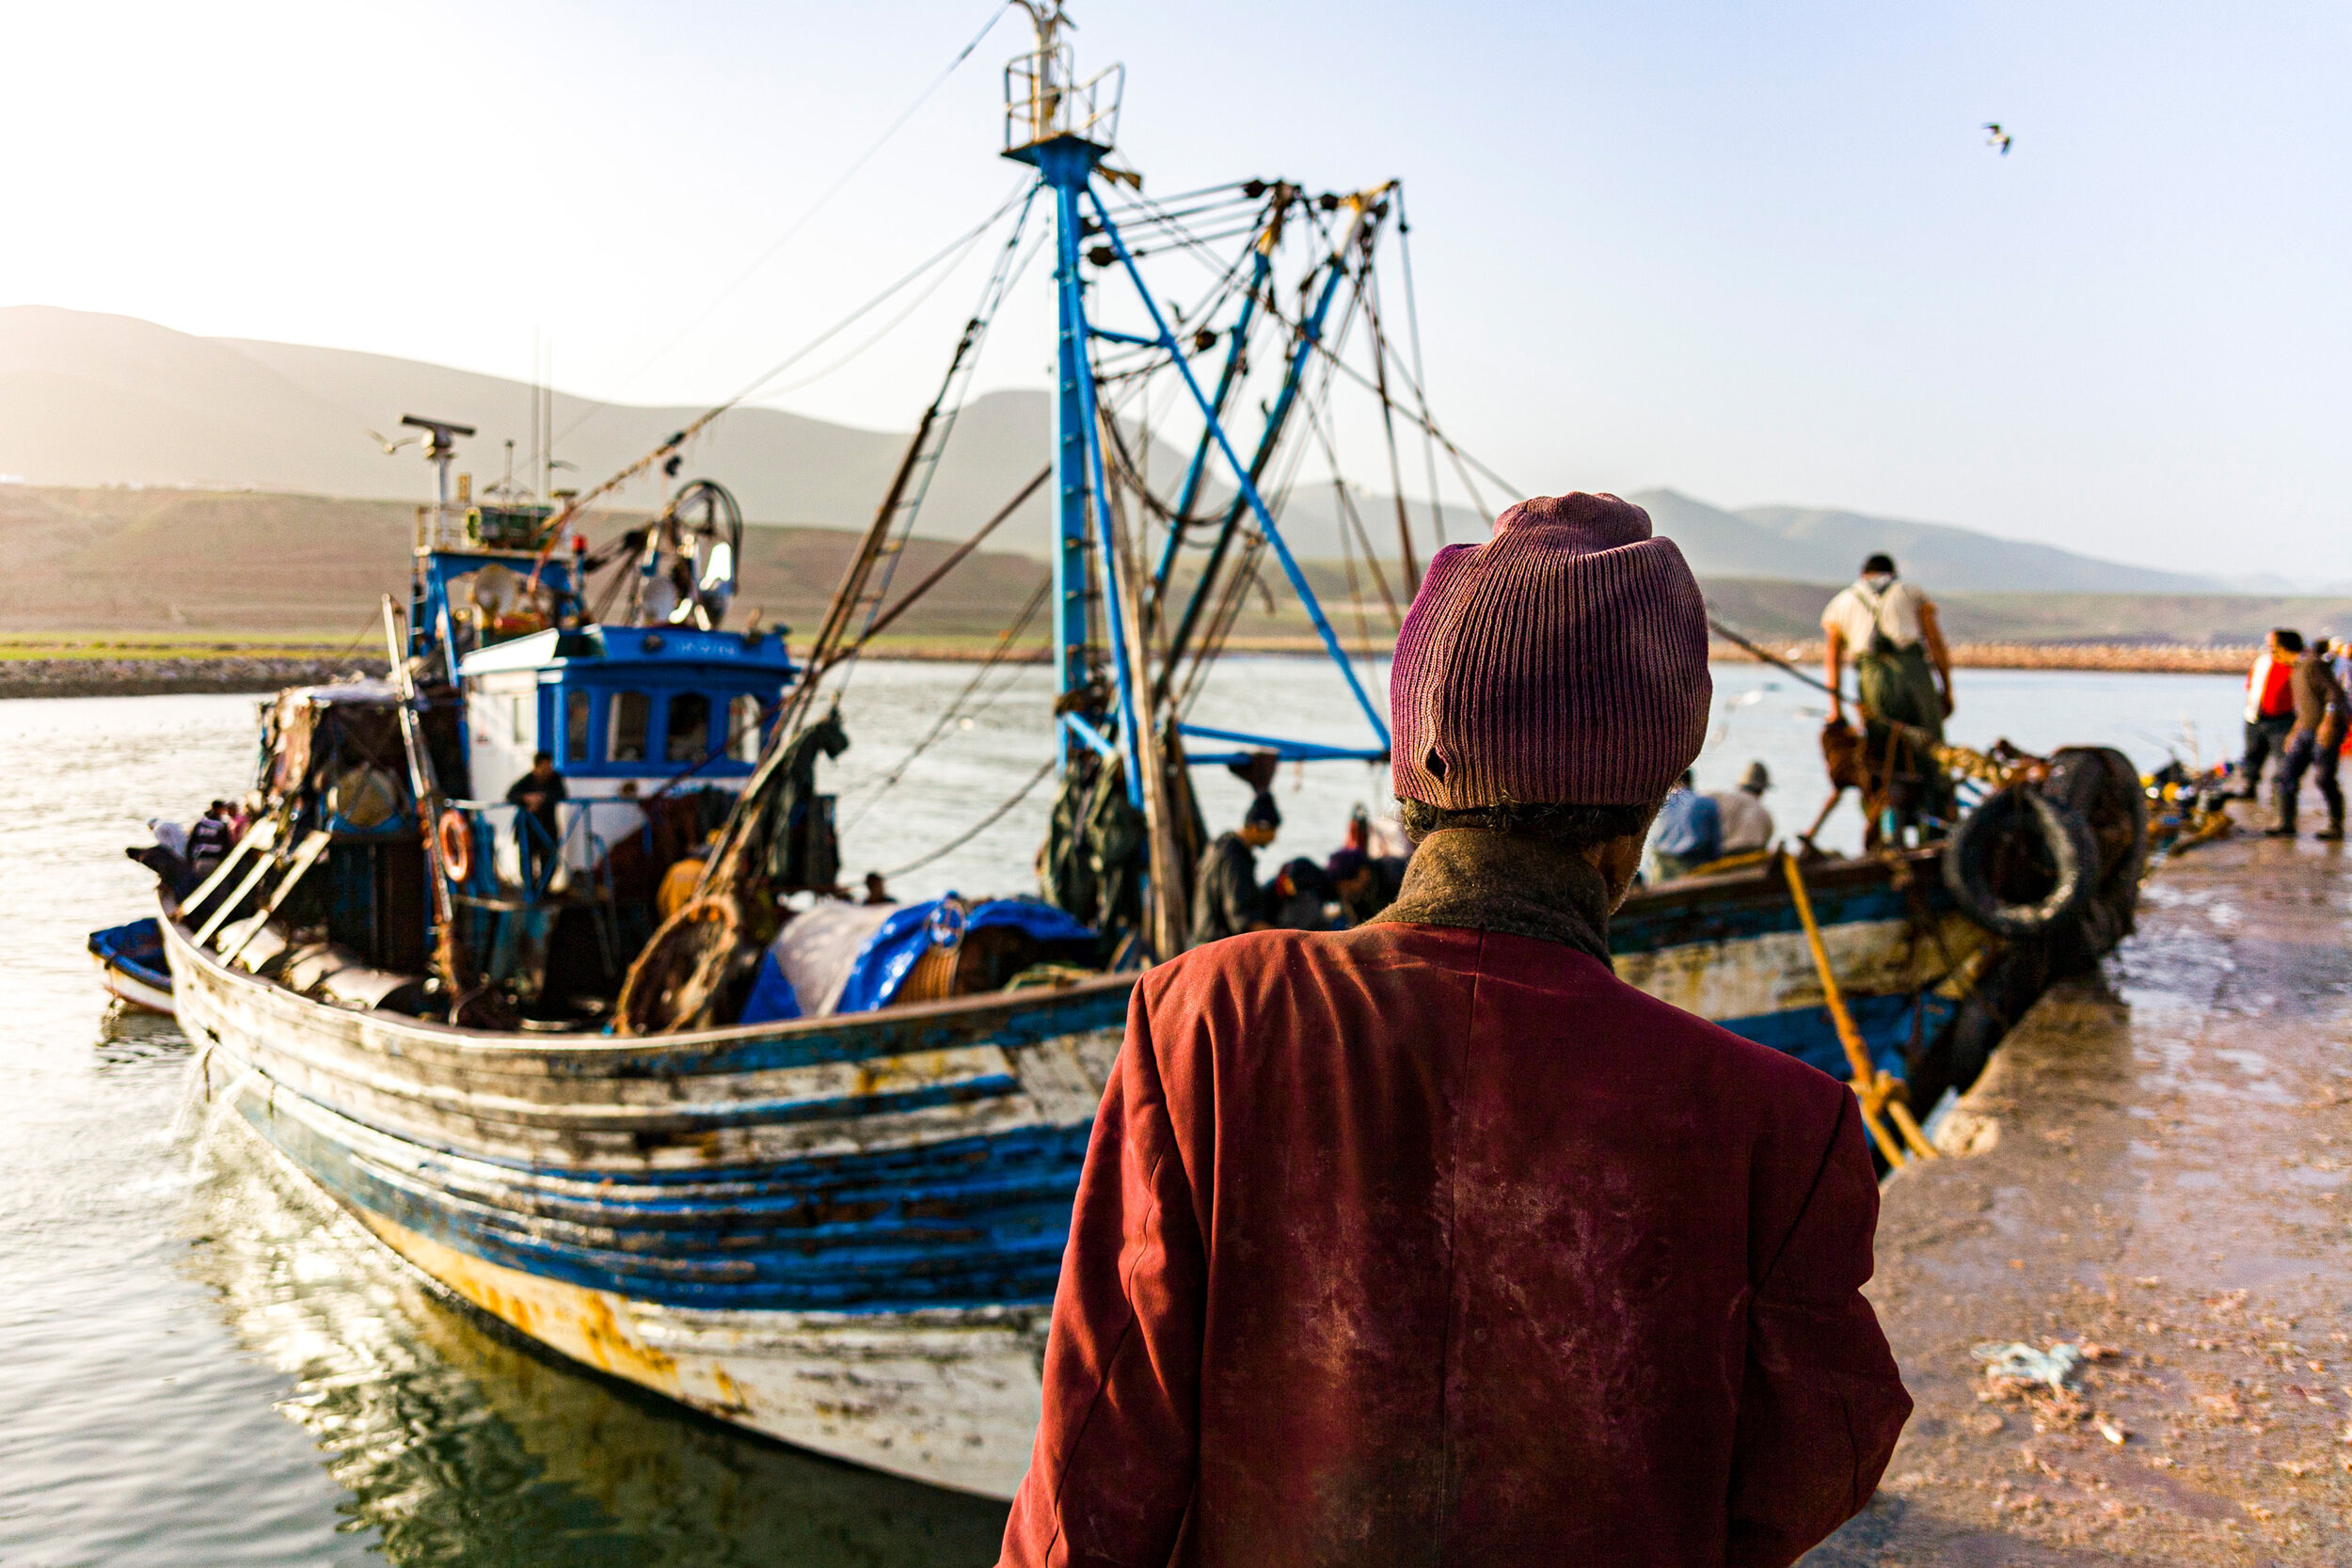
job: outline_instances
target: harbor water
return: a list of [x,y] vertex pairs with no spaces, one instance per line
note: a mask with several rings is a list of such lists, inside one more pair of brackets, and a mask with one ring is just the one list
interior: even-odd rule
[[[0,1562],[15,1568],[115,1563],[975,1564],[993,1560],[1003,1506],[866,1473],[742,1434],[562,1363],[441,1299],[192,1091],[194,1051],[168,1021],[111,1013],[82,947],[87,932],[145,912],[150,878],[121,855],[154,814],[184,818],[248,783],[256,758],[252,699],[208,696],[0,702],[0,970],[10,1004],[0,1040]],[[853,745],[823,781],[839,795],[846,876],[882,869],[898,895],[1027,892],[1051,786],[1041,784],[959,847],[913,866],[1013,798],[1045,752],[1048,673],[1039,668],[874,663],[858,672],[848,711]],[[2240,685],[2230,677],[1963,671],[1952,738],[1972,745],[2115,744],[2142,765],[2213,760],[2235,752]],[[1717,667],[1717,709],[1699,784],[1723,789],[1760,759],[1776,781],[1767,801],[1786,832],[1809,821],[1825,793],[1816,742],[1824,699],[1780,672],[1734,664]],[[1215,728],[1361,744],[1365,723],[1332,667],[1272,658],[1225,660],[1192,718]],[[1352,804],[1385,805],[1385,769],[1343,762],[1284,771],[1275,788],[1286,825],[1260,868],[1334,848]],[[1216,768],[1200,770],[1202,804],[1213,829],[1238,819],[1247,788]],[[1862,826],[1850,801],[1821,834],[1825,847],[1854,848]],[[936,721],[969,688],[957,718]]]

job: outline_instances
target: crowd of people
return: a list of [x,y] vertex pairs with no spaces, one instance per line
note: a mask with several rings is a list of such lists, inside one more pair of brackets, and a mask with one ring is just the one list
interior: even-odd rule
[[2248,674],[2243,753],[2238,768],[2240,799],[2258,800],[2265,768],[2275,753],[2276,820],[2265,831],[2266,836],[2291,838],[2297,834],[2299,799],[2305,775],[2312,775],[2328,812],[2328,826],[2314,835],[2321,840],[2341,841],[2344,835],[2344,801],[2339,779],[2340,759],[2352,725],[2352,643],[2317,637],[2307,645],[2298,629],[2273,628]]
[[[1398,896],[1414,847],[1398,817],[1375,818],[1359,803],[1351,814],[1343,846],[1321,862],[1302,855],[1283,863],[1270,879],[1259,881],[1257,856],[1278,839],[1283,819],[1273,795],[1261,789],[1254,797],[1239,827],[1218,835],[1203,855],[1196,881],[1196,914],[1189,945],[1195,946],[1249,930],[1344,930],[1374,919]],[[1735,788],[1701,794],[1687,768],[1659,809],[1640,881],[1663,881],[1702,873],[1726,863],[1740,864],[1772,846],[1776,823],[1761,799],[1772,785],[1768,767],[1756,759]]]
[[1248,931],[1273,929],[1324,930],[1352,928],[1375,915],[1392,901],[1403,881],[1412,846],[1395,818],[1374,819],[1362,804],[1352,812],[1343,847],[1321,862],[1302,855],[1282,864],[1269,881],[1258,880],[1257,853],[1274,844],[1281,826],[1281,813],[1271,793],[1258,790],[1237,829],[1219,834],[1204,853],[1196,881],[1196,914],[1189,942],[1194,946]]
[[151,846],[127,848],[124,854],[149,868],[176,895],[184,896],[216,870],[249,828],[262,802],[256,794],[235,800],[215,799],[194,823],[185,825],[161,818],[149,818],[148,827],[154,841]]

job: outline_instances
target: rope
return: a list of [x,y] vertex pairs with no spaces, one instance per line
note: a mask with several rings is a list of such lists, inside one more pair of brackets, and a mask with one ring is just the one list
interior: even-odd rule
[[[1422,356],[1409,245],[1410,226],[1406,218],[1404,183],[1399,180],[1394,193],[1398,218],[1398,244],[1404,277],[1408,330],[1413,361],[1413,376],[1417,399],[1426,412],[1427,401],[1422,386]],[[1446,543],[1442,503],[1439,497],[1434,436],[1424,421],[1424,450],[1435,546],[1441,549]]]
[[1708,623],[1711,629],[1769,665],[1774,666],[1818,690],[1834,697],[1843,696],[1821,680],[1761,646],[1731,626],[1718,616],[1709,604],[1707,615]]
[[[1003,0],[992,9],[986,24],[892,123],[758,257],[626,379],[631,384],[687,338],[724,302],[760,272],[864,167],[911,119],[984,40],[1010,5],[1010,0]],[[614,404],[601,402],[592,404],[554,437],[560,441]]]
[[[870,783],[878,787],[875,795],[847,826],[853,829],[878,804],[881,798],[900,782],[907,768],[946,732],[990,673],[1001,663],[1043,604],[1053,586],[1050,574],[1035,592],[1012,623],[1001,633],[997,644],[964,689],[944,709],[931,727],[887,773],[851,786],[862,790]],[[975,716],[991,705],[1013,684],[1009,682],[974,710]]]
[[882,874],[886,879],[902,876],[929,865],[969,842],[1017,807],[1053,769],[1056,759],[1050,756],[1018,791],[966,832],[921,858]]
[[[1906,1105],[1893,1096],[1893,1080],[1877,1069],[1845,1001],[1832,968],[1796,858],[1784,852],[1780,857],[1788,884],[1802,923],[1833,1022],[1851,1066],[1853,1087],[1865,1123],[1891,1167],[1900,1169],[1910,1163],[1902,1146],[1909,1145],[1912,1158],[1935,1158],[1939,1152],[1925,1138]],[[1902,1132],[1900,1143],[1888,1132],[1879,1117],[1883,1108]]]
[[548,535],[532,575],[548,559],[568,527],[600,499],[649,468],[662,457],[684,447],[712,422],[756,393],[789,368],[952,256],[951,271],[1004,215],[1035,193],[1035,183],[1025,177],[1004,202],[981,222],[716,405],[707,410],[651,451],[569,502],[541,526]]

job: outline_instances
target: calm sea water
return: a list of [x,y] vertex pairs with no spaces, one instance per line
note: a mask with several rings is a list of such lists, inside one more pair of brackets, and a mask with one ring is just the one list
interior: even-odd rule
[[[976,1564],[993,1560],[1002,1508],[888,1480],[737,1433],[540,1354],[436,1296],[190,1090],[190,1049],[169,1022],[111,1015],[82,948],[87,931],[144,912],[147,875],[120,856],[151,815],[185,816],[251,776],[254,705],[246,698],[0,701],[0,977],[8,1001],[0,1059],[0,1565],[393,1562],[401,1564]],[[1044,754],[1044,671],[1001,671],[894,787],[882,782],[974,673],[968,666],[873,665],[860,672],[850,710],[853,747],[835,767],[849,871],[897,868],[961,832],[1010,796]],[[2238,685],[2232,678],[1963,672],[1956,740],[2114,744],[2151,767],[2170,752],[2211,759],[2234,749]],[[1756,757],[1778,781],[1767,802],[1786,825],[1801,826],[1820,804],[1819,695],[1769,670],[1719,668],[1717,722],[1699,768],[1703,787],[1725,787]],[[1299,660],[1232,660],[1194,717],[1216,727],[1359,743],[1364,722],[1334,673]],[[1047,803],[1042,786],[963,847],[894,881],[900,895],[1025,891]],[[1273,858],[1328,852],[1353,802],[1383,803],[1383,775],[1358,764],[1287,769],[1276,789],[1287,820]],[[1213,825],[1237,817],[1247,790],[1218,770],[1203,770],[1200,793]],[[1823,838],[1852,846],[1861,825],[1850,803]]]

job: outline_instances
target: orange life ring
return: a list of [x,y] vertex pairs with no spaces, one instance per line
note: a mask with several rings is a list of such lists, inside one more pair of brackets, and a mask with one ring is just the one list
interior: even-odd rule
[[437,831],[438,847],[446,874],[453,881],[464,881],[469,877],[474,845],[470,823],[461,812],[453,808],[445,810],[438,820]]

